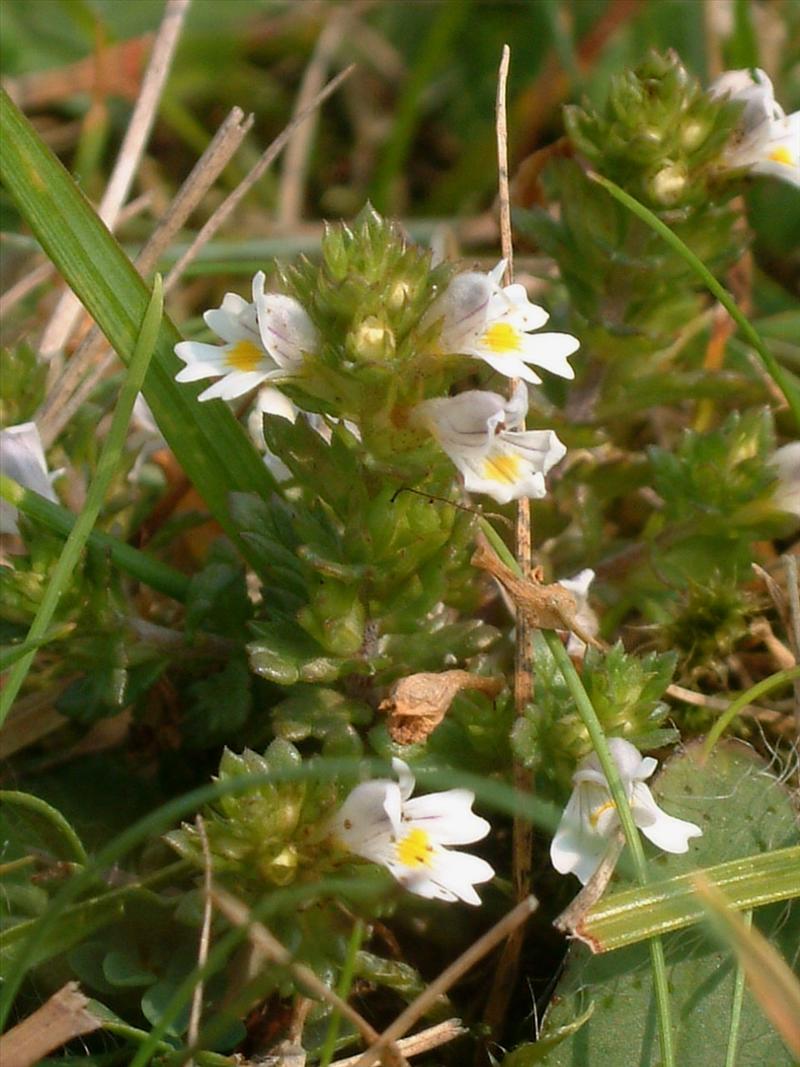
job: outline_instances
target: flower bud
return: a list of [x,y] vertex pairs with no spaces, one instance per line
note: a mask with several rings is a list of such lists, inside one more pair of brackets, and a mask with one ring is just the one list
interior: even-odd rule
[[679,164],[668,164],[656,173],[650,181],[650,192],[654,200],[666,206],[673,204],[681,197],[687,184],[687,175],[685,167]]
[[367,363],[384,362],[392,358],[395,351],[395,339],[392,330],[375,316],[369,316],[348,336],[348,349],[356,360]]

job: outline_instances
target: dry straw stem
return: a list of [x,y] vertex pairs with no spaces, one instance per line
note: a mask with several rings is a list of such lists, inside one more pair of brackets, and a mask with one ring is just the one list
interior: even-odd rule
[[[277,199],[276,220],[278,226],[283,229],[291,229],[302,217],[303,197],[311,147],[316,129],[318,116],[315,111],[306,122],[295,127],[287,143]],[[295,105],[293,117],[297,116],[310,106],[322,89],[326,76],[353,14],[359,14],[344,5],[333,10],[320,34],[313,54],[304,74]]]
[[800,1057],[800,983],[788,965],[766,938],[755,929],[748,926],[729,904],[724,894],[710,883],[703,875],[698,873],[694,878],[695,890],[706,909],[710,922],[722,940],[733,949],[743,970],[751,992],[770,1021],[794,1056]]
[[[408,1037],[398,1040],[396,1044],[399,1051],[407,1057],[413,1057],[445,1044],[468,1033],[460,1019],[452,1018]],[[356,1067],[361,1055],[355,1055],[340,1060],[334,1061],[331,1067]]]
[[366,1042],[382,1042],[381,1053],[375,1058],[387,1067],[408,1067],[407,1061],[393,1045],[393,1040],[383,1041],[383,1037],[348,1003],[332,990],[306,965],[296,962],[290,952],[260,923],[252,920],[248,907],[231,894],[216,887],[210,892],[213,902],[220,912],[235,926],[246,926],[250,942],[276,963],[287,968],[298,983],[305,987],[310,994],[329,1004],[355,1027]]
[[87,1009],[88,1000],[80,991],[77,982],[69,982],[49,998],[47,1002],[0,1038],[0,1061],[4,1067],[33,1067],[51,1052],[77,1037],[88,1034],[100,1028],[102,1024]]
[[503,917],[499,922],[476,941],[432,982],[426,988],[397,1018],[379,1037],[372,1046],[355,1061],[355,1067],[370,1067],[379,1061],[382,1052],[393,1042],[400,1039],[417,1020],[466,973],[498,944],[523,925],[539,905],[535,897],[529,896]]
[[[157,109],[189,6],[190,0],[168,0],[163,19],[157,34],[147,71],[111,176],[98,209],[99,216],[112,232],[128,194],[153,126]],[[47,360],[63,349],[81,312],[81,304],[72,292],[64,293],[43,333],[40,347],[41,355]]]
[[564,911],[553,921],[553,925],[563,932],[578,936],[578,930],[590,909],[599,901],[608,885],[624,845],[624,836],[618,828],[597,869],[586,884]]
[[[678,685],[672,683],[665,691],[666,695],[682,701],[690,705],[707,708],[714,711],[726,712],[730,706],[730,700],[707,694],[701,694]],[[780,711],[753,704],[749,704],[740,710],[739,714],[753,717],[764,723],[773,724],[781,722],[784,717]]]
[[[137,257],[135,263],[139,273],[145,276],[153,270],[162,254],[200,203],[238,149],[253,123],[253,116],[245,118],[241,108],[234,107],[220,126],[209,145],[185,180],[169,208]],[[113,353],[109,352],[98,362],[85,380],[81,379],[100,353],[108,346],[100,331],[95,325],[70,359],[65,372],[55,383],[37,417],[45,449],[51,445],[94,389],[113,361]],[[169,290],[169,283],[165,283],[165,291]]]
[[[199,970],[205,966],[209,953],[212,914],[212,863],[208,838],[203,817],[198,813],[195,823],[202,849],[204,877],[203,883],[204,895],[204,905],[201,932],[199,941],[197,965]],[[204,992],[204,984],[201,978],[194,988],[187,1032],[187,1044],[193,1048],[197,1043],[199,1034]],[[188,1062],[188,1067],[193,1067],[195,1061],[191,1058]]]
[[[800,578],[798,574],[798,568],[797,557],[788,553],[782,557],[786,569],[790,624],[789,629],[789,636],[795,663],[800,663]],[[798,737],[800,737],[800,677],[794,680],[794,711],[795,721]]]
[[[499,223],[502,255],[506,262],[503,282],[509,285],[513,280],[513,247],[511,222],[508,155],[507,100],[507,83],[510,64],[510,47],[504,44],[499,67],[496,100],[496,133],[497,151]],[[497,1029],[505,1016],[517,973],[525,928],[517,926],[507,941],[498,963],[484,1015],[485,1020],[492,1029]],[[528,618],[520,613],[517,620],[514,684],[515,712],[518,717],[522,717],[533,696],[532,634]],[[528,820],[516,814],[512,827],[512,876],[516,901],[524,901],[530,892],[532,860],[532,828]],[[532,560],[532,544],[529,499],[523,498],[517,501],[516,522],[516,557],[523,575],[529,574]],[[527,793],[532,790],[533,774],[515,757],[511,766],[514,785],[519,792]]]

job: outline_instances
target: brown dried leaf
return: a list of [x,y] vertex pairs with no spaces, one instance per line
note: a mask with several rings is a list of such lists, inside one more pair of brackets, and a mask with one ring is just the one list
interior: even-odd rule
[[386,712],[389,718],[387,725],[391,737],[400,744],[410,744],[424,740],[442,721],[456,695],[464,689],[478,690],[493,698],[497,696],[505,684],[502,678],[478,675],[462,670],[451,670],[439,673],[418,673],[399,680],[395,683],[389,695],[380,705],[380,710]]

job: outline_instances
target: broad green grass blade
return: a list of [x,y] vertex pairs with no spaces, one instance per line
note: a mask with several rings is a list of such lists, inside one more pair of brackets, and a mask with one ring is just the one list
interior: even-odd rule
[[791,375],[783,369],[764,343],[762,338],[739,308],[732,296],[704,264],[684,243],[677,235],[650,210],[612,181],[590,170],[588,176],[607,191],[615,199],[661,236],[684,260],[694,271],[718,301],[723,305],[759,356],[767,371],[782,391],[798,425],[800,428],[800,388]]
[[[2,179],[41,245],[125,363],[129,362],[149,297],[145,283],[64,168],[45,145],[5,92],[0,95],[0,136],[3,142]],[[246,434],[222,401],[197,404],[198,385],[177,385],[173,379],[181,365],[172,350],[181,337],[169,319],[164,316],[155,344],[155,351],[142,389],[161,431],[186,474],[215,517],[246,557],[249,550],[239,538],[229,513],[228,500],[231,491],[254,492],[267,497],[276,486]]]
[[[163,311],[163,286],[161,278],[157,275],[130,363],[129,371],[121,390],[107,438],[100,454],[95,475],[89,487],[85,505],[64,545],[27,636],[27,642],[36,642],[45,637],[61,596],[71,579],[97,517],[119,463],[133,407],[149,364]],[[0,700],[0,727],[4,721],[36,655],[34,649],[16,662],[10,672]]]
[[[145,553],[108,534],[98,531],[91,531],[87,541],[88,547],[105,554],[123,571],[154,589],[181,602],[185,600],[189,586],[189,577]],[[67,537],[75,526],[76,518],[70,511],[30,490],[23,488],[5,475],[0,474],[0,497],[49,530]]]
[[[705,917],[704,907],[694,891],[694,875],[690,874],[648,884],[646,888],[635,888],[615,893],[602,900],[589,911],[575,933],[596,952],[608,952],[640,941],[652,936],[692,925]],[[753,855],[705,868],[702,872],[709,883],[723,891],[731,905],[740,911],[782,900],[800,897],[800,845]]]
[[759,931],[747,925],[731,906],[725,895],[718,888],[712,887],[699,873],[695,878],[695,890],[705,908],[706,915],[719,939],[734,951],[743,969],[750,989],[764,1013],[776,1029],[793,1055],[800,1058],[800,982],[781,955]]

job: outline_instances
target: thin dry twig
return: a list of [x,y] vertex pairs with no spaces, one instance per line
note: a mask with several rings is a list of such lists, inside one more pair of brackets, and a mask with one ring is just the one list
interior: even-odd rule
[[[513,254],[508,167],[507,82],[510,63],[510,47],[504,44],[498,74],[496,105],[496,130],[498,173],[499,220],[502,255],[506,263],[503,282],[507,285],[513,281]],[[483,1018],[493,1030],[497,1029],[505,1016],[517,973],[525,930],[521,926],[514,929],[505,946],[498,963]],[[522,717],[533,696],[532,632],[528,620],[518,611],[517,619],[514,684],[515,712],[517,717]],[[512,878],[517,902],[526,899],[530,891],[532,860],[532,828],[528,820],[515,814],[512,829]],[[517,501],[516,526],[516,557],[523,575],[529,575],[532,558],[532,547],[529,499],[523,497]],[[532,788],[532,774],[516,757],[511,765],[515,790],[528,794]]]
[[306,965],[296,962],[290,952],[259,922],[253,921],[249,909],[232,894],[215,887],[211,893],[214,904],[230,922],[237,926],[247,926],[248,937],[255,946],[276,963],[289,969],[296,980],[314,996],[330,1005],[357,1028],[363,1039],[368,1042],[381,1042],[382,1055],[376,1057],[388,1067],[408,1067],[407,1061],[393,1045],[393,1038],[382,1042],[382,1037],[350,1004],[331,989]]
[[0,1038],[0,1061],[4,1067],[33,1067],[51,1052],[77,1037],[93,1032],[101,1027],[102,1023],[87,1010],[88,998],[80,992],[77,982],[68,982],[38,1009]]
[[[408,1037],[397,1041],[397,1047],[405,1056],[410,1057],[416,1056],[447,1043],[469,1032],[458,1018],[452,1018]],[[334,1061],[331,1067],[354,1067],[359,1062],[360,1054]]]
[[[241,109],[235,106],[220,126],[208,146],[187,177],[164,215],[135,260],[136,269],[145,277],[156,265],[159,258],[213,185],[238,149],[253,123],[253,115],[245,117]],[[95,325],[75,351],[64,373],[53,386],[37,417],[45,449],[52,444],[99,382],[113,361],[115,355],[109,350],[82,383],[83,376],[107,344],[99,329]]]
[[[199,942],[197,965],[201,969],[207,961],[210,943],[212,912],[212,863],[207,833],[202,815],[197,814],[195,823],[203,854],[204,878],[203,882],[204,894],[204,902],[203,917]],[[204,992],[204,983],[200,979],[194,987],[187,1033],[187,1043],[191,1049],[196,1046],[199,1034]],[[193,1056],[188,1062],[188,1067],[193,1067],[194,1061]]]
[[624,836],[619,828],[612,839],[606,852],[597,868],[589,880],[564,911],[554,920],[553,925],[558,929],[569,934],[575,934],[590,908],[601,898],[612,876],[624,844]]
[[165,279],[165,290],[169,290],[202,248],[225,222],[251,188],[256,184],[278,156],[290,139],[295,129],[311,115],[342,83],[356,67],[352,64],[330,81],[304,110],[295,115],[286,127],[270,145],[250,172],[235,190],[227,197],[197,234],[189,247],[175,264]]
[[[303,197],[310,152],[318,120],[318,113],[315,109],[307,121],[296,126],[287,142],[277,199],[276,220],[278,227],[288,229],[292,227],[302,218]],[[340,45],[353,12],[345,6],[340,6],[329,16],[319,37],[313,54],[304,74],[295,105],[293,119],[310,106],[322,89],[334,56]]]
[[[113,231],[139,165],[153,126],[158,105],[171,65],[172,60],[191,0],[168,0],[164,15],[156,37],[147,71],[112,173],[97,212],[103,222]],[[49,360],[64,348],[81,313],[81,304],[70,290],[63,295],[44,331],[40,346],[42,356]]]
[[532,895],[519,903],[496,924],[476,941],[434,980],[426,988],[397,1018],[356,1062],[356,1067],[370,1067],[378,1061],[381,1053],[392,1042],[400,1039],[415,1022],[468,971],[498,944],[509,936],[515,929],[520,928],[537,908],[538,902]]
[[[665,691],[666,695],[695,706],[704,707],[714,711],[726,711],[730,705],[730,700],[707,694],[701,694],[678,685],[670,684]],[[776,723],[782,721],[784,717],[779,711],[756,705],[748,705],[740,711],[741,715],[753,717],[764,723]]]

